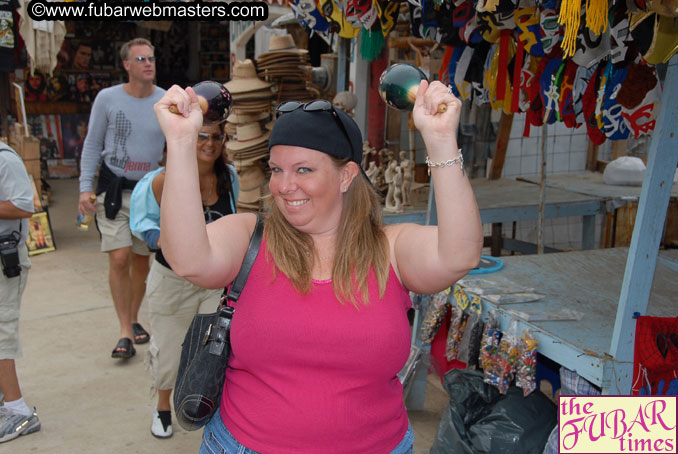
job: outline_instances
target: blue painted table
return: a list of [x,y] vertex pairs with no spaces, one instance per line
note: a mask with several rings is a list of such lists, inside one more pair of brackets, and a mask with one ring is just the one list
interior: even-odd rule
[[[530,220],[537,220],[539,216],[539,186],[526,182],[508,179],[489,180],[485,179],[472,179],[471,184],[478,204],[482,224],[493,224],[493,255],[499,255],[496,250],[501,247],[497,243],[502,223]],[[593,249],[595,242],[595,215],[605,213],[606,209],[603,197],[581,194],[558,188],[547,187],[545,191],[544,218],[551,218],[575,216],[582,216],[584,225],[582,233],[583,249]],[[437,224],[435,204],[431,203],[431,210],[416,209],[397,214],[384,214],[385,223],[413,222],[421,224]],[[511,248],[510,239],[504,239],[504,248]]]
[[[520,332],[528,327],[536,336],[539,342],[539,352],[602,388],[605,394],[628,394],[629,390],[618,389],[613,374],[622,371],[632,374],[632,362],[617,360],[611,355],[613,331],[629,248],[613,248],[552,254],[503,257],[505,267],[501,270],[483,277],[489,279],[496,277],[506,278],[522,286],[531,287],[544,298],[536,302],[519,304],[497,305],[483,299],[483,314],[495,308],[500,318],[502,329],[506,330],[511,320],[518,319]],[[646,315],[676,317],[676,295],[678,291],[678,283],[675,270],[661,261],[655,271],[652,289]],[[516,311],[527,311],[552,313],[563,309],[571,309],[582,315],[582,320],[556,321],[524,321],[516,316]]]

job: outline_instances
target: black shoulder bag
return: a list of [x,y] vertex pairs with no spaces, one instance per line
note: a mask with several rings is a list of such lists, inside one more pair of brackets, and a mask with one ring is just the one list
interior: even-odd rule
[[237,302],[259,250],[263,231],[263,222],[257,214],[257,223],[251,237],[248,249],[239,272],[230,288],[226,287],[222,295],[216,312],[208,314],[196,314],[193,319],[183,342],[173,401],[177,419],[182,427],[187,430],[195,430],[205,425],[209,420],[219,405],[224,382],[226,368],[231,349],[230,342],[230,325],[235,310],[233,306],[226,305],[226,301]]

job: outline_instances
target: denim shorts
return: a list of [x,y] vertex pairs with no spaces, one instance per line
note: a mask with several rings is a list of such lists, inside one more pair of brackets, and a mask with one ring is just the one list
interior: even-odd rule
[[[198,454],[259,454],[256,452],[247,448],[241,444],[233,437],[224,424],[220,415],[219,408],[204,429],[202,443]],[[413,454],[414,435],[411,423],[405,435],[399,444],[388,454]]]

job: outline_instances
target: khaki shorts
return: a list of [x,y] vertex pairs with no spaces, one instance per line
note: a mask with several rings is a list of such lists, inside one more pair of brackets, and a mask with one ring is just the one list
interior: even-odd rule
[[126,247],[131,247],[133,252],[139,255],[150,256],[150,251],[145,242],[132,234],[130,227],[130,206],[131,190],[123,190],[122,195],[122,206],[116,215],[115,219],[111,220],[106,217],[104,204],[105,192],[97,196],[97,210],[96,217],[97,227],[101,235],[101,252],[107,252]]
[[173,271],[154,260],[150,269],[147,280],[145,298],[148,306],[151,336],[149,351],[151,374],[154,381],[155,389],[165,390],[174,388],[178,370],[183,340],[193,318],[196,313],[210,313],[216,310],[222,290],[218,289],[203,289],[176,275]]
[[21,358],[23,355],[18,333],[21,298],[25,288],[31,263],[28,257],[27,247],[25,243],[18,247],[21,268],[21,272],[19,276],[12,278],[7,278],[0,269],[0,360]]

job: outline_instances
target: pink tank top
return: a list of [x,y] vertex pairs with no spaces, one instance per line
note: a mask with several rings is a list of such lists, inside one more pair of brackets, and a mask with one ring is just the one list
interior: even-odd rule
[[309,294],[301,296],[281,272],[273,280],[272,265],[266,258],[265,239],[236,308],[231,331],[232,350],[221,402],[220,412],[226,427],[241,444],[262,454],[329,454],[352,453],[387,454],[399,444],[408,428],[408,419],[397,374],[405,364],[409,353],[411,335],[406,311],[411,307],[409,295],[391,267],[384,297],[379,299],[376,279],[372,271],[368,280],[370,299],[369,305],[360,304],[359,309],[349,303],[341,304],[335,298],[331,281],[315,281]]

